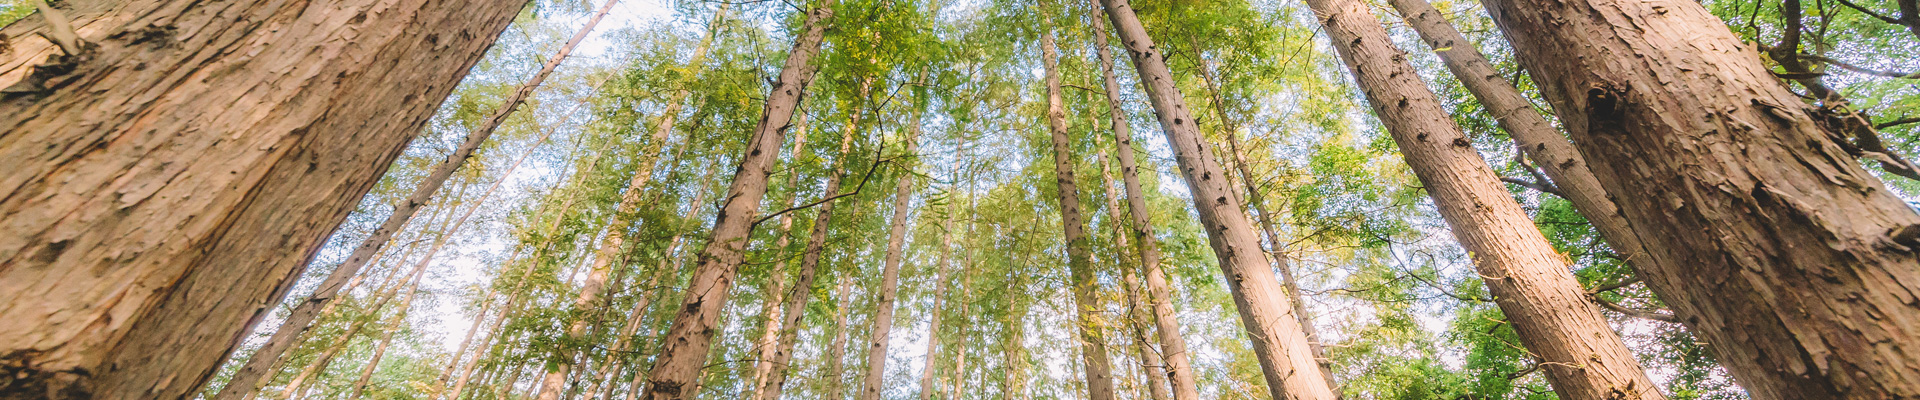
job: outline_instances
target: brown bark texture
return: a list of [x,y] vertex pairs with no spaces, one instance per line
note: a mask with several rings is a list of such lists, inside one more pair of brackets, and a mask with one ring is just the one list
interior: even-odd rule
[[1102,0],[1110,20],[1129,53],[1190,189],[1201,222],[1207,231],[1212,245],[1266,379],[1267,388],[1274,399],[1334,399],[1335,395],[1313,356],[1303,330],[1261,250],[1259,238],[1226,177],[1224,167],[1215,159],[1186,106],[1160,50],[1154,44],[1127,0]]
[[1067,248],[1077,318],[1076,323],[1089,398],[1093,400],[1109,400],[1115,398],[1111,364],[1105,345],[1104,333],[1105,327],[1098,315],[1100,311],[1096,297],[1097,285],[1092,268],[1090,242],[1086,232],[1086,224],[1077,188],[1075,166],[1062,98],[1062,87],[1054,36],[1050,28],[1042,28],[1040,44],[1045,72],[1047,104],[1045,117],[1051,134],[1051,146],[1058,201]]
[[688,399],[709,354],[713,338],[731,286],[745,255],[745,249],[782,144],[800,100],[817,70],[813,58],[819,51],[827,20],[832,14],[833,0],[826,0],[809,10],[786,61],[766,100],[762,117],[751,138],[712,230],[712,235],[701,254],[680,310],[664,338],[642,398],[650,400]]
[[1548,243],[1427,86],[1364,2],[1356,0],[1307,0],[1379,118],[1396,141],[1409,166],[1420,179],[1458,242],[1469,251],[1481,278],[1528,351],[1539,361],[1558,397],[1573,400],[1632,399],[1656,400],[1664,398],[1596,307],[1585,299],[1586,293],[1567,268],[1566,260]]
[[[1130,123],[1127,119],[1121,97],[1121,90],[1114,72],[1114,61],[1107,37],[1109,30],[1095,19],[1093,36],[1101,66],[1103,79],[1103,92],[1109,107],[1110,127],[1130,218],[1133,243],[1139,255],[1139,267],[1143,273],[1147,290],[1146,299],[1150,306],[1166,373],[1174,400],[1198,400],[1197,383],[1184,339],[1180,332],[1176,312],[1171,304],[1172,288],[1160,263],[1161,258],[1157,237],[1140,179]],[[1090,0],[1095,16],[1100,14],[1100,0]]]
[[1551,181],[1558,195],[1568,200],[1601,234],[1617,255],[1633,264],[1660,261],[1646,257],[1639,237],[1633,234],[1624,218],[1577,149],[1553,126],[1515,86],[1496,70],[1475,45],[1450,24],[1443,15],[1425,0],[1389,0],[1406,21],[1439,56],[1450,71],[1511,136],[1515,143]]
[[[755,345],[757,356],[753,378],[749,390],[757,394],[770,378],[779,354],[781,336],[786,304],[786,277],[792,263],[791,258],[784,253],[792,241],[794,213],[790,212],[780,216],[779,231],[774,246],[781,259],[769,274],[774,281],[763,290],[766,294],[766,319]],[[800,114],[798,120],[794,142],[789,153],[791,162],[796,163],[804,153],[807,136],[805,114]],[[782,201],[783,207],[793,208],[799,190],[800,174],[796,172],[789,172],[786,198]]]
[[299,269],[374,183],[526,1],[508,0],[457,2],[348,0],[325,5],[258,0],[70,2],[75,32],[88,43],[80,54],[64,55],[32,32],[45,31],[45,20],[33,16],[0,30],[10,38],[12,51],[0,57],[0,128],[0,156],[8,173],[0,181],[0,287],[0,292],[18,294],[0,305],[0,367],[0,398],[179,398],[199,388],[242,337],[287,290]]
[[1920,330],[1920,258],[1920,216],[1849,155],[1843,129],[1788,91],[1744,44],[1700,4],[1687,1],[1533,1],[1495,0],[1483,2],[1514,48],[1518,62],[1533,76],[1606,191],[1617,195],[1616,203],[1653,262],[1634,264],[1639,275],[1713,351],[1716,359],[1757,399],[1847,398],[1848,399],[1920,398]]

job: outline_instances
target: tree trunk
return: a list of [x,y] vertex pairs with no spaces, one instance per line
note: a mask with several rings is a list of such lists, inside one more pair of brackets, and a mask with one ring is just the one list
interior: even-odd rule
[[724,310],[732,282],[744,257],[745,246],[759,212],[760,205],[787,129],[801,97],[817,69],[811,60],[819,52],[826,25],[824,20],[832,15],[833,0],[825,0],[809,12],[786,62],[766,101],[762,117],[752,137],[712,230],[712,235],[701,255],[682,307],[664,338],[664,344],[651,371],[644,398],[651,400],[685,399],[689,393],[684,390],[693,385],[706,361],[719,316]]
[[833,328],[835,335],[827,351],[825,372],[821,375],[826,385],[822,398],[836,400],[845,398],[844,391],[845,382],[844,369],[844,362],[849,342],[848,316],[850,308],[853,304],[851,291],[852,283],[855,277],[853,273],[846,273],[841,275],[836,299],[840,302],[835,308]]
[[[765,308],[767,315],[755,347],[757,351],[754,376],[749,388],[754,394],[752,398],[759,399],[758,392],[768,384],[780,352],[781,336],[787,298],[785,278],[791,264],[790,256],[785,253],[791,242],[794,213],[789,212],[781,215],[775,247],[781,254],[781,260],[769,275],[776,281],[768,285]],[[806,114],[797,115],[798,126],[794,143],[790,151],[790,159],[797,163],[804,153],[807,136]],[[799,188],[800,175],[797,170],[789,172],[787,185],[788,193],[782,204],[789,208],[794,206]]]
[[1042,28],[1040,39],[1047,92],[1047,120],[1051,136],[1051,145],[1060,211],[1067,248],[1077,316],[1077,329],[1080,336],[1084,372],[1090,400],[1110,400],[1114,398],[1111,365],[1105,346],[1104,324],[1100,322],[1096,296],[1097,286],[1091,264],[1090,243],[1085,231],[1086,225],[1078,195],[1070,140],[1064,113],[1061,81],[1053,34],[1050,28]]
[[1390,39],[1388,33],[1363,2],[1355,0],[1307,0],[1377,114],[1397,142],[1410,167],[1420,179],[1459,243],[1468,251],[1491,294],[1529,352],[1538,359],[1556,393],[1563,399],[1664,399],[1662,395],[1584,292],[1567,268],[1565,258],[1554,251],[1456,124]]
[[42,397],[177,398],[196,392],[256,322],[278,302],[323,241],[352,210],[526,1],[445,2],[348,0],[306,13],[307,4],[256,0],[70,2],[75,30],[87,44],[79,55],[56,55],[57,46],[33,33],[46,31],[45,20],[33,16],[0,30],[10,39],[11,51],[0,57],[0,86],[10,93],[0,103],[0,164],[10,172],[0,183],[0,232],[0,292],[16,294],[0,304],[0,365],[7,365],[0,392]]
[[938,356],[940,327],[948,287],[954,282],[954,268],[949,259],[953,247],[954,223],[959,211],[957,203],[949,191],[948,211],[942,224],[941,240],[938,263],[940,270],[931,282],[935,283],[932,305],[928,313],[929,323],[926,356],[919,385],[919,400],[931,400],[937,390],[935,362]]
[[[901,162],[900,177],[897,184],[889,230],[889,239],[884,260],[882,280],[876,302],[867,352],[867,372],[860,400],[879,400],[883,388],[884,374],[896,300],[899,271],[902,262],[909,211],[913,193],[913,162]],[[915,119],[907,125],[909,132],[906,138],[904,157],[917,157],[917,140],[921,130],[917,111]]]
[[[802,256],[800,268],[796,273],[796,281],[783,297],[786,302],[779,327],[780,331],[766,381],[756,391],[756,398],[762,400],[776,400],[780,398],[787,380],[799,331],[804,321],[806,306],[812,297],[813,288],[821,273],[819,265],[824,252],[835,207],[835,201],[825,201],[817,206],[815,220],[810,229],[808,242]],[[829,177],[822,192],[823,199],[834,196],[840,192],[856,132],[862,119],[862,113],[857,107],[849,116],[847,128],[842,133],[837,156],[829,169]],[[864,82],[860,92],[863,96],[868,91]]]
[[1551,180],[1554,188],[1590,221],[1619,257],[1632,265],[1660,261],[1645,255],[1644,247],[1577,149],[1553,126],[1513,84],[1505,79],[1476,48],[1474,44],[1452,26],[1441,13],[1425,0],[1389,0],[1392,4],[1435,52],[1453,74],[1511,136],[1516,144]]
[[[641,295],[628,313],[628,317],[620,329],[614,345],[608,349],[608,354],[595,377],[588,382],[589,386],[584,391],[589,398],[596,397],[604,399],[610,398],[614,386],[606,383],[611,382],[621,354],[631,347],[632,339],[643,324],[651,303],[650,296]],[[639,288],[646,290],[655,287],[664,276],[679,272],[665,268],[669,260],[677,249],[683,235],[690,228],[683,223],[669,241],[669,247],[654,268],[646,271],[647,279]],[[688,209],[682,217],[682,221],[689,221],[697,218],[710,194],[708,190],[701,190],[688,205]],[[701,186],[712,179],[716,171],[717,163],[707,165],[702,175]]]
[[366,388],[370,383],[371,377],[377,369],[386,351],[390,347],[394,332],[402,329],[407,322],[406,317],[416,296],[420,284],[423,279],[419,269],[411,280],[403,299],[391,320],[383,330],[372,355],[364,366],[360,375],[353,385],[349,399],[359,399],[364,393]]
[[1134,349],[1145,376],[1149,394],[1153,400],[1166,400],[1171,398],[1164,362],[1158,352],[1147,342],[1153,334],[1144,323],[1151,317],[1139,288],[1141,284],[1136,271],[1127,261],[1123,249],[1130,247],[1127,237],[1126,229],[1120,219],[1122,212],[1117,200],[1121,198],[1115,187],[1112,170],[1103,151],[1098,157],[1102,176],[1102,185],[1107,197],[1105,206],[1113,232],[1115,269],[1121,272],[1123,289],[1127,304],[1125,319],[1132,336]]
[[[1230,186],[1224,181],[1225,171],[1210,152],[1191,116],[1164,60],[1126,0],[1102,0],[1111,21],[1129,52],[1188,184],[1202,223],[1208,232],[1212,245],[1263,370],[1269,392],[1275,398],[1300,399],[1334,399],[1335,395],[1312,355],[1309,343],[1300,324],[1260,250],[1259,239]],[[1169,359],[1179,356],[1169,347]],[[1155,285],[1150,274],[1149,285]],[[1163,322],[1162,332],[1168,332]]]
[[[1132,132],[1121,102],[1120,86],[1113,71],[1114,61],[1108,44],[1106,27],[1096,21],[1093,36],[1102,71],[1104,95],[1108,103],[1111,133],[1114,139],[1116,158],[1119,164],[1131,220],[1133,242],[1139,254],[1138,262],[1145,275],[1147,298],[1153,315],[1165,370],[1175,400],[1198,400],[1196,379],[1191,367],[1190,357],[1171,303],[1172,294],[1170,284],[1160,264],[1161,256],[1154,227],[1139,178],[1138,166],[1132,143]],[[1099,14],[1099,0],[1089,0],[1094,6],[1095,15]]]
[[[689,209],[683,218],[683,223],[672,238],[665,253],[667,256],[656,263],[655,269],[664,274],[668,271],[677,274],[683,266],[680,252],[687,236],[695,227],[690,224],[705,209],[707,198],[713,195],[712,191],[703,190],[694,203],[690,205]],[[636,371],[633,378],[629,383],[629,391],[623,399],[628,400],[634,400],[641,391],[641,384],[647,374]],[[642,297],[640,302],[636,303],[633,313],[644,313],[652,301],[652,297]],[[607,391],[602,397],[611,399],[611,385],[609,385]],[[657,293],[668,290],[668,288],[662,288],[655,291]],[[639,327],[637,325],[633,331],[637,332]],[[673,264],[670,269],[669,263]]]
[[1607,193],[1631,193],[1643,201],[1616,201],[1652,262],[1633,264],[1642,278],[1715,353],[1715,358],[1757,399],[1841,398],[1845,399],[1920,398],[1920,348],[1908,344],[1920,337],[1920,312],[1913,293],[1920,293],[1919,215],[1850,156],[1837,120],[1804,103],[1773,78],[1755,54],[1701,5],[1686,1],[1625,2],[1608,0],[1558,2],[1496,0],[1483,2],[1514,46],[1517,59],[1535,79]]

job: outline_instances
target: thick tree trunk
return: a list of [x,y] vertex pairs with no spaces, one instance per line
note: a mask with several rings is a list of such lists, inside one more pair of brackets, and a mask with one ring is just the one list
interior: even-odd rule
[[1051,28],[1042,27],[1040,39],[1045,76],[1047,103],[1047,121],[1051,135],[1051,145],[1059,206],[1067,248],[1077,319],[1077,331],[1080,336],[1084,375],[1090,400],[1110,400],[1114,398],[1111,362],[1106,351],[1104,335],[1105,326],[1100,320],[1096,297],[1097,285],[1091,263],[1091,253],[1076,183],[1074,161],[1063,105],[1061,80],[1054,37]]
[[[1159,49],[1155,46],[1126,0],[1102,0],[1109,17],[1129,52],[1188,184],[1202,223],[1208,232],[1214,250],[1266,378],[1267,387],[1273,398],[1304,399],[1335,399],[1335,394],[1313,356],[1301,325],[1261,251],[1259,239],[1231,187],[1224,180],[1225,170],[1212,155],[1187,109]],[[1169,348],[1169,359],[1177,357]],[[1155,285],[1150,274],[1149,285]]]
[[1101,152],[1098,156],[1102,177],[1102,185],[1107,199],[1105,206],[1113,232],[1115,269],[1121,272],[1123,294],[1127,302],[1125,320],[1129,331],[1132,335],[1134,351],[1145,376],[1149,394],[1153,400],[1166,400],[1171,398],[1164,362],[1157,349],[1153,348],[1149,342],[1153,334],[1144,323],[1152,318],[1139,288],[1141,284],[1136,271],[1129,263],[1123,249],[1130,247],[1127,231],[1120,219],[1122,211],[1118,203],[1121,196],[1114,184],[1114,178],[1105,153]]
[[[913,191],[914,162],[903,162],[897,184],[889,230],[889,239],[884,260],[881,285],[877,296],[867,352],[867,371],[864,387],[859,398],[863,400],[879,400],[883,389],[884,373],[897,293],[897,284],[903,256],[907,226]],[[916,157],[918,150],[918,138],[921,132],[920,122],[917,111],[916,116],[907,127],[909,132],[906,138],[904,157]]]
[[1389,0],[1392,4],[1435,52],[1453,74],[1511,136],[1516,144],[1552,181],[1553,187],[1600,232],[1614,252],[1631,265],[1661,261],[1644,256],[1644,247],[1577,149],[1549,122],[1517,88],[1496,70],[1474,44],[1451,25],[1440,12],[1425,0]]
[[[799,331],[805,316],[806,305],[811,300],[814,286],[822,272],[819,265],[824,252],[835,208],[835,201],[826,201],[816,206],[816,214],[794,283],[783,296],[786,303],[781,315],[780,329],[767,378],[758,388],[755,399],[776,400],[780,398],[787,380]],[[840,191],[856,133],[863,117],[860,109],[856,109],[849,115],[847,128],[843,130],[838,149],[838,155],[829,169],[829,176],[822,192],[823,199],[837,195]],[[864,85],[860,93],[865,94],[867,90]]]
[[1658,400],[1664,397],[1594,305],[1586,301],[1585,292],[1567,269],[1565,258],[1555,252],[1457,125],[1389,38],[1388,32],[1362,1],[1355,0],[1307,0],[1376,112],[1462,246],[1468,251],[1491,294],[1529,352],[1536,356],[1559,397],[1568,400],[1633,399]]
[[693,279],[686,292],[682,308],[673,321],[649,377],[644,399],[651,400],[686,399],[707,359],[719,317],[724,310],[733,280],[744,257],[744,252],[776,161],[794,113],[817,68],[812,61],[819,51],[827,20],[832,14],[833,0],[825,0],[809,11],[781,72],[766,100],[762,118],[747,145],[747,149],[712,230],[712,235],[700,256]]
[[[1132,131],[1122,104],[1120,88],[1113,70],[1115,63],[1108,43],[1106,26],[1095,21],[1093,36],[1102,71],[1104,96],[1108,102],[1111,133],[1114,139],[1116,159],[1119,165],[1131,221],[1133,242],[1139,255],[1138,262],[1145,275],[1147,296],[1161,348],[1161,357],[1174,400],[1198,400],[1196,379],[1191,367],[1190,357],[1171,303],[1172,293],[1170,284],[1160,264],[1161,256],[1154,227],[1139,178],[1138,166],[1132,143]],[[1096,15],[1100,14],[1098,0],[1091,0]]]
[[832,329],[835,335],[827,350],[825,370],[820,379],[825,381],[822,399],[844,399],[845,375],[844,361],[850,340],[847,320],[853,303],[851,289],[855,276],[851,273],[845,273],[841,276],[835,299],[840,302],[835,308]]
[[53,44],[33,34],[47,25],[35,16],[2,29],[13,49],[0,59],[0,86],[13,93],[0,102],[0,163],[9,172],[0,182],[0,262],[0,292],[19,294],[0,303],[0,342],[0,395],[69,398],[178,398],[198,390],[246,333],[284,294],[303,265],[369,189],[526,1],[433,2],[352,0],[330,3],[326,10],[306,11],[308,4],[258,0],[70,2],[78,36],[90,43],[80,55],[58,56]]
[[1533,76],[1607,193],[1633,193],[1637,201],[1616,201],[1651,262],[1633,264],[1642,278],[1715,353],[1715,358],[1757,399],[1843,398],[1847,399],[1920,398],[1920,346],[1920,312],[1913,293],[1920,293],[1920,263],[1913,250],[1920,247],[1920,215],[1863,168],[1839,140],[1846,131],[1776,81],[1754,53],[1701,5],[1690,1],[1646,1],[1580,0],[1567,2],[1492,0],[1483,2],[1515,48],[1517,59]]

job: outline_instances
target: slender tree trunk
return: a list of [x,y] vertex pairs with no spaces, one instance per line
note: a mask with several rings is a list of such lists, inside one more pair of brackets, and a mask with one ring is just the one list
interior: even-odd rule
[[1115,269],[1121,272],[1123,288],[1127,303],[1126,323],[1132,336],[1134,349],[1146,379],[1149,394],[1153,400],[1166,400],[1171,398],[1164,362],[1157,351],[1147,342],[1153,334],[1144,323],[1152,317],[1139,288],[1141,284],[1136,271],[1128,262],[1123,249],[1130,247],[1126,230],[1120,218],[1122,212],[1118,202],[1121,196],[1115,187],[1111,168],[1103,151],[1098,157],[1102,176],[1102,184],[1107,200],[1105,206],[1113,232]]
[[[767,287],[766,319],[755,345],[757,356],[754,375],[749,390],[754,393],[750,398],[760,399],[758,392],[767,385],[780,352],[781,336],[787,298],[785,278],[792,262],[786,251],[791,243],[794,213],[781,214],[778,234],[774,246],[781,255],[781,260],[770,274],[775,281]],[[805,113],[797,116],[799,126],[790,153],[790,159],[797,163],[804,153],[807,134]],[[789,173],[787,185],[788,193],[782,204],[789,208],[794,207],[799,189],[800,174],[796,170]]]
[[[860,400],[879,400],[882,392],[889,339],[892,326],[900,267],[902,262],[909,214],[913,192],[914,162],[901,162],[900,178],[897,183],[881,282],[868,341],[867,357],[867,372]],[[905,157],[918,157],[918,138],[921,132],[919,113],[915,111],[915,117],[907,126],[909,133],[905,140]]]
[[838,400],[845,398],[844,389],[845,383],[844,362],[850,341],[847,321],[850,307],[854,304],[851,291],[853,281],[855,277],[852,273],[846,273],[841,276],[836,298],[840,302],[835,308],[833,328],[835,335],[827,351],[825,371],[822,375],[826,385],[822,399]]
[[353,385],[349,399],[357,399],[363,396],[386,351],[390,346],[395,332],[401,330],[406,323],[406,317],[416,296],[420,284],[423,279],[420,275],[416,275],[412,280],[403,299],[391,320],[383,330],[372,355],[364,366],[360,375]]
[[1069,135],[1064,113],[1060,75],[1053,34],[1050,28],[1042,28],[1040,39],[1047,91],[1047,120],[1051,136],[1051,143],[1060,213],[1067,244],[1069,263],[1077,314],[1077,328],[1080,336],[1084,372],[1090,400],[1110,400],[1114,398],[1111,364],[1106,351],[1103,332],[1105,328],[1099,317],[1096,296],[1097,286],[1091,264],[1090,243],[1085,231],[1086,225],[1078,195]]
[[1363,2],[1355,0],[1307,0],[1378,115],[1396,141],[1408,164],[1420,179],[1457,239],[1470,253],[1491,294],[1529,352],[1539,359],[1550,383],[1562,399],[1664,399],[1662,395],[1595,306],[1585,299],[1585,292],[1567,269],[1565,258],[1554,251],[1439,102],[1390,39],[1388,33]]
[[948,211],[942,223],[941,240],[938,262],[940,270],[931,282],[935,283],[932,305],[928,312],[929,323],[926,356],[919,385],[919,400],[931,400],[937,390],[935,361],[938,357],[942,311],[945,305],[947,289],[954,281],[954,268],[949,259],[953,247],[954,225],[959,210],[958,203],[949,195]]
[[0,102],[0,166],[9,172],[0,182],[0,265],[0,292],[11,293],[0,307],[0,365],[10,365],[0,393],[34,393],[48,397],[177,398],[198,391],[250,328],[280,300],[325,238],[348,215],[526,0],[455,2],[346,0],[306,13],[307,3],[254,0],[134,0],[70,3],[73,29],[84,43],[78,54],[59,55],[58,46],[34,33],[47,32],[46,19],[32,16],[1,29],[12,50],[0,56],[0,86],[13,93]]
[[[613,386],[606,383],[611,382],[622,354],[631,347],[632,339],[643,324],[651,303],[650,296],[641,295],[628,313],[628,317],[620,329],[614,345],[610,347],[598,373],[594,374],[597,379],[588,380],[589,385],[583,393],[591,397],[610,398]],[[687,226],[680,226],[675,231],[675,236],[669,241],[668,256],[661,259],[654,268],[646,271],[647,279],[639,288],[649,290],[657,285],[664,276],[678,272],[665,269],[668,260],[676,250]],[[683,222],[697,218],[710,194],[708,190],[701,190],[688,205],[688,209],[682,217]],[[715,164],[709,164],[702,175],[701,186],[712,179],[716,171]]]
[[[836,202],[828,201],[817,205],[815,219],[809,233],[809,239],[802,256],[800,268],[796,273],[796,281],[784,296],[786,303],[781,315],[784,319],[779,326],[780,330],[767,379],[756,391],[756,398],[762,400],[776,400],[780,398],[787,380],[799,331],[804,320],[807,303],[811,300],[813,288],[822,272],[819,265],[824,252]],[[840,192],[856,132],[862,120],[862,112],[856,108],[849,117],[847,129],[843,131],[838,150],[838,155],[829,170],[829,177],[822,192],[823,198],[834,196]],[[867,91],[864,82],[860,93],[864,96]]]
[[[655,269],[665,274],[668,270],[677,275],[684,264],[680,262],[683,256],[680,252],[687,236],[695,227],[691,224],[706,207],[707,198],[713,195],[712,191],[704,190],[694,203],[690,205],[687,213],[683,218],[683,225],[676,231],[665,252],[666,256],[657,262]],[[628,385],[628,392],[624,399],[629,400],[635,399],[641,391],[643,381],[647,374],[636,369],[634,376]],[[642,313],[650,306],[653,301],[652,297],[642,297],[641,302],[636,304],[635,313]],[[657,295],[670,289],[664,288],[652,291]],[[611,398],[611,385],[603,398]],[[644,348],[644,344],[631,347]],[[634,331],[638,332],[638,326]]]
[[713,229],[712,236],[702,253],[681,310],[672,323],[650,375],[644,398],[651,400],[686,399],[688,394],[683,391],[693,385],[705,363],[720,314],[724,311],[732,282],[743,259],[748,237],[759,213],[760,204],[787,129],[801,97],[817,69],[811,60],[819,51],[827,20],[832,13],[833,0],[825,0],[809,11],[781,73],[766,101],[762,117],[752,137]]
[[[1305,333],[1261,252],[1259,240],[1230,186],[1224,181],[1225,171],[1212,154],[1188,111],[1159,50],[1155,46],[1126,0],[1101,0],[1109,17],[1131,57],[1188,184],[1202,223],[1206,227],[1214,250],[1266,378],[1267,387],[1272,397],[1294,399],[1332,399],[1336,397],[1313,356]],[[1174,369],[1175,398],[1187,400],[1189,380],[1183,383],[1174,359],[1185,359],[1184,350],[1166,345],[1170,369]],[[1135,172],[1125,164],[1129,148],[1121,148],[1122,168],[1127,177],[1130,196],[1135,193]],[[1156,292],[1156,302],[1165,301],[1155,277],[1150,268],[1147,285]],[[1178,329],[1163,321],[1160,326],[1163,340]],[[1137,221],[1143,207],[1134,206]],[[1167,314],[1160,306],[1156,304],[1156,314]]]
[[1389,0],[1406,21],[1440,57],[1446,66],[1512,137],[1515,143],[1551,180],[1559,195],[1569,201],[1602,235],[1612,249],[1631,265],[1660,261],[1645,255],[1644,247],[1580,153],[1533,105],[1515,86],[1494,69],[1484,55],[1425,0]]
[[1607,193],[1632,194],[1641,201],[1616,201],[1651,262],[1633,264],[1640,276],[1713,351],[1715,358],[1757,399],[1845,398],[1846,399],[1920,398],[1920,346],[1920,312],[1913,293],[1920,293],[1919,215],[1851,156],[1842,120],[1805,103],[1774,79],[1756,55],[1703,6],[1694,2],[1585,0],[1558,2],[1499,0],[1483,2],[1514,47],[1517,60],[1530,72]]

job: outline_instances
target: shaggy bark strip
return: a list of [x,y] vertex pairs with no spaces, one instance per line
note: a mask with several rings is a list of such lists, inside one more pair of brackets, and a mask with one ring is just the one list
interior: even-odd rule
[[1775,78],[1749,47],[1703,6],[1692,1],[1537,0],[1489,0],[1483,2],[1515,49],[1516,58],[1535,80],[1607,193],[1634,195],[1616,203],[1653,262],[1633,264],[1638,273],[1683,322],[1704,339],[1717,361],[1758,400],[1838,398],[1847,399],[1920,398],[1920,335],[1920,257],[1920,217],[1850,153],[1841,119],[1805,103]]
[[1537,359],[1559,398],[1572,400],[1665,399],[1643,371],[1632,353],[1617,336],[1567,268],[1567,260],[1553,249],[1474,147],[1398,48],[1391,43],[1388,31],[1360,0],[1307,0],[1382,123],[1396,141],[1409,166],[1419,178],[1458,242],[1469,252],[1482,279],[1528,351]]
[[1262,368],[1270,394],[1273,398],[1331,400],[1335,394],[1313,356],[1301,325],[1261,251],[1260,240],[1226,177],[1225,169],[1213,156],[1192,118],[1159,49],[1152,40],[1126,0],[1102,0],[1110,20],[1130,55],[1192,194],[1200,220],[1207,231],[1213,248]]
[[712,235],[701,254],[681,308],[663,339],[663,345],[650,372],[643,399],[651,400],[688,399],[708,358],[720,315],[725,307],[733,281],[744,258],[745,249],[770,177],[799,101],[818,70],[812,59],[819,53],[827,20],[832,14],[833,0],[826,0],[809,10],[781,72],[766,100],[762,117],[751,138],[712,230]]
[[3,29],[12,51],[0,56],[0,86],[11,92],[0,103],[0,166],[11,173],[0,179],[0,266],[0,292],[19,294],[0,303],[1,393],[54,397],[178,398],[198,390],[256,321],[283,297],[301,268],[374,183],[526,1],[504,0],[457,2],[347,0],[332,3],[323,11],[305,11],[307,4],[259,0],[136,0],[107,2],[70,2],[79,54],[59,54],[59,46],[33,33],[47,31],[45,20],[35,15]]

